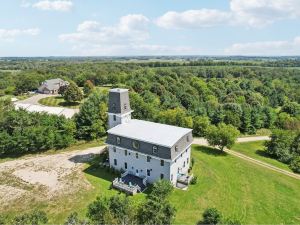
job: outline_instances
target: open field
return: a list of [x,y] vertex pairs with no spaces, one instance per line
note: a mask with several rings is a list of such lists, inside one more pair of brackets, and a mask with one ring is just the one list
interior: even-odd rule
[[43,98],[38,101],[41,105],[57,107],[63,107],[75,109],[79,108],[81,103],[77,102],[73,103],[69,103],[64,100],[63,97],[59,96],[51,96],[49,97]]
[[286,171],[292,172],[292,171],[287,164],[285,164],[271,157],[265,152],[264,148],[264,141],[255,141],[253,142],[237,143],[230,149],[232,150],[243,154],[250,157],[261,161],[272,165],[277,167],[281,169],[288,170]]
[[[176,224],[194,224],[200,219],[205,207],[217,207],[224,215],[240,219],[244,223],[276,224],[283,223],[300,223],[300,209],[298,205],[300,198],[300,181],[280,174],[211,148],[193,145],[192,155],[195,159],[194,175],[198,176],[198,183],[190,187],[188,191],[175,190],[170,199],[177,209]],[[111,180],[116,176],[109,173],[87,160],[93,158],[94,149],[79,151],[75,153],[69,152],[32,158],[28,161],[15,160],[7,163],[17,163],[17,168],[2,169],[0,185],[4,191],[10,190],[14,197],[8,202],[0,205],[0,213],[11,217],[16,214],[38,208],[45,210],[50,218],[50,223],[62,223],[71,212],[77,211],[81,217],[85,215],[87,205],[99,195],[112,195],[118,192],[110,189]],[[47,184],[35,183],[35,179],[26,177],[23,172],[24,168],[31,171],[35,168],[39,171],[48,171],[52,178],[53,183]],[[144,198],[145,194],[134,196],[135,201],[139,201]],[[58,189],[49,189],[54,182]],[[55,183],[55,174],[60,174]],[[4,167],[2,162],[0,167]]]

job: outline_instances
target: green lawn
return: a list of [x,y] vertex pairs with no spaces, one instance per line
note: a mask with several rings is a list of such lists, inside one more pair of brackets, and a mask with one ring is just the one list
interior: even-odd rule
[[56,107],[60,107],[75,108],[79,108],[82,102],[68,103],[62,98],[64,97],[58,96],[50,96],[52,97],[47,97],[39,100],[39,103],[43,105]]
[[231,148],[231,150],[242,153],[243,154],[255,159],[265,162],[282,169],[292,172],[292,171],[288,166],[288,165],[281,162],[271,157],[265,152],[264,147],[264,141],[257,141],[253,142],[237,143]]
[[[170,198],[171,203],[176,207],[177,211],[175,222],[177,224],[194,224],[201,219],[203,211],[208,207],[216,207],[227,217],[232,217],[237,218],[244,223],[251,224],[300,224],[300,184],[299,180],[283,175],[211,148],[199,146],[193,146],[192,156],[195,160],[194,175],[198,176],[198,183],[189,187],[187,191],[175,189]],[[67,194],[62,197],[50,200],[38,201],[34,200],[28,205],[24,205],[23,200],[15,204],[14,210],[31,209],[37,207],[46,211],[49,217],[49,223],[63,223],[65,219],[71,212],[76,211],[83,217],[86,213],[86,209],[89,203],[94,200],[96,196],[103,195],[107,196],[119,193],[114,190],[110,190],[111,181],[115,176],[94,165],[85,164],[84,175],[93,186],[87,190],[80,190],[76,193],[71,194]],[[139,194],[133,197],[136,202],[140,201],[145,198],[145,194]],[[37,199],[42,198],[42,196],[37,197]]]

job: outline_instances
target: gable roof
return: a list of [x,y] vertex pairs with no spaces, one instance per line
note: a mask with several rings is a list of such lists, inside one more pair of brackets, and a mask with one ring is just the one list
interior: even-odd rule
[[140,120],[133,119],[126,123],[120,124],[108,130],[107,132],[114,135],[121,136],[150,143],[159,145],[171,148],[173,146],[185,135],[192,131],[192,129],[185,128],[152,122]]
[[64,84],[68,83],[63,80],[59,78],[57,78],[55,79],[45,80],[42,84],[40,88],[46,88],[51,91],[52,90],[56,90],[54,89],[58,90],[60,86],[60,83],[64,83]]

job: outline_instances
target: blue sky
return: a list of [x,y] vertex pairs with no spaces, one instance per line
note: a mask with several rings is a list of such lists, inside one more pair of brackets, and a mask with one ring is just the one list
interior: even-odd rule
[[100,56],[123,55],[300,55],[300,0],[146,0],[2,0],[0,10],[0,56]]

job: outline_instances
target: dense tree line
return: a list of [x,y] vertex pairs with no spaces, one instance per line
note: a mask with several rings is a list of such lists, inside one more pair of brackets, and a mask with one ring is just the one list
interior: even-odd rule
[[29,113],[23,110],[17,110],[11,109],[4,112],[0,118],[0,155],[15,155],[35,152],[52,149],[60,149],[68,146],[75,141],[74,136],[76,130],[75,124],[72,120],[61,117],[54,115],[43,114],[37,113]]
[[274,130],[271,136],[271,140],[267,142],[266,143],[266,150],[269,155],[275,158],[284,163],[289,164],[290,168],[295,172],[300,173],[300,132],[293,132],[285,130]]
[[[76,84],[83,88],[85,96],[90,98],[84,101],[79,113],[74,119],[76,130],[73,137],[77,139],[91,140],[100,137],[105,134],[106,128],[107,92],[94,95],[96,86],[123,87],[130,89],[131,106],[134,110],[133,114],[135,118],[193,128],[196,136],[205,136],[209,130],[212,137],[214,131],[213,126],[217,127],[223,124],[237,128],[242,134],[253,134],[262,129],[278,129],[296,131],[300,129],[300,70],[292,68],[280,68],[280,64],[287,63],[293,65],[299,61],[285,59],[274,61],[249,61],[247,66],[244,62],[204,60],[192,61],[168,62],[161,61],[154,67],[152,62],[139,62],[133,63],[98,61],[78,61],[74,59],[70,61],[65,60],[59,61],[13,61],[8,65],[12,65],[22,70],[13,72],[0,72],[0,94],[17,94],[35,90],[42,81],[46,79],[59,77],[69,81],[72,87]],[[80,100],[83,96],[75,86],[65,98],[69,101]],[[275,63],[279,67],[262,67],[268,63]],[[6,62],[1,62],[2,67]]]

